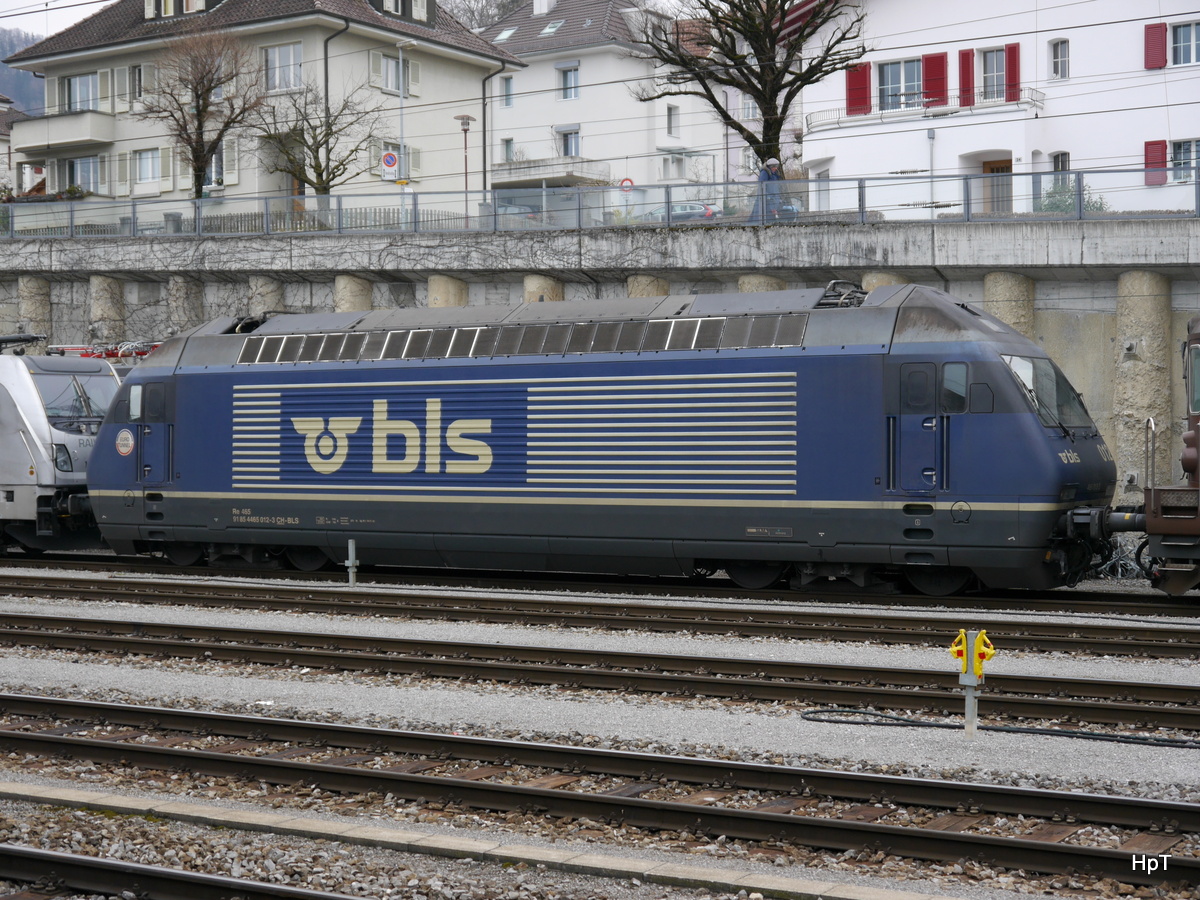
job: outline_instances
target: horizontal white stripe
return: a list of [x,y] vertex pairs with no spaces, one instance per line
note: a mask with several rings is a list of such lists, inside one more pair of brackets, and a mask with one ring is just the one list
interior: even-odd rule
[[232,445],[234,448],[249,447],[257,447],[278,448],[282,445],[280,441],[275,441],[264,440],[260,441],[234,441]]
[[[796,480],[777,479],[771,480],[766,479],[741,481],[732,479],[694,479],[688,480],[672,481],[666,491],[677,485],[681,486],[694,485],[744,485],[748,487],[759,485],[796,485]],[[554,478],[528,478],[526,483],[567,484],[610,484],[610,479],[590,479],[582,478],[576,479]],[[653,479],[623,479],[621,483],[630,484],[650,484],[661,485],[665,483],[659,478]]]
[[258,473],[279,472],[281,467],[277,466],[248,466],[234,466],[232,469],[233,472],[251,472]]
[[[795,450],[767,450],[755,445],[745,451],[729,450],[702,450],[688,448],[686,454],[682,453],[675,449],[663,450],[637,450],[637,454],[643,456],[658,456],[677,457],[685,455],[689,457],[706,456],[794,456]],[[585,456],[625,456],[634,451],[628,450],[606,451],[602,450],[529,450],[527,456],[532,457]],[[673,444],[661,443],[650,446],[658,446],[677,447]],[[575,462],[592,462],[589,460],[571,460]]]
[[[758,469],[683,469],[679,468],[661,469],[648,468],[644,469],[614,469],[592,468],[565,469],[560,468],[532,468],[527,471],[531,475],[610,475],[614,476],[635,475],[659,475],[672,478],[682,475],[742,475],[795,477],[795,470],[762,468]],[[532,481],[540,479],[526,479]],[[726,483],[735,483],[732,480]]]
[[798,394],[794,391],[753,391],[706,393],[682,393],[670,394],[660,393],[653,390],[647,390],[631,393],[607,394],[593,395],[572,392],[559,395],[533,396],[528,397],[530,403],[542,408],[551,403],[584,400],[593,403],[621,400],[644,400],[651,399],[661,401],[686,400],[705,400],[726,399],[739,400],[747,398],[795,398]]
[[[529,407],[530,414],[550,410],[603,410],[615,418],[621,416],[623,410],[644,409],[696,409],[707,410],[714,416],[738,414],[727,410],[738,410],[748,408],[772,407],[781,410],[785,414],[795,414],[795,404],[777,401],[746,402],[714,404],[710,402],[706,403],[677,402],[665,403],[617,403],[595,404],[555,404],[533,405]],[[774,413],[765,412],[769,415]]]
[[263,476],[240,475],[236,475],[232,477],[234,482],[240,482],[251,483],[261,481],[279,481],[281,477],[277,475],[273,476],[261,475]]
[[794,385],[796,372],[780,372],[684,374],[631,376],[586,376],[530,378],[465,379],[448,380],[355,382],[351,384],[341,381],[318,383],[281,383],[257,385],[253,384],[235,385],[234,391],[244,391],[273,389],[278,391],[332,388],[418,387],[463,385],[472,386],[491,384],[527,384],[529,390],[539,390],[538,385],[549,385],[544,390],[557,390],[556,385],[586,383],[616,385],[670,381],[690,382],[717,378],[734,380],[738,383],[750,378],[778,378],[791,379]]
[[239,387],[235,386],[234,390],[235,394],[235,398],[272,398],[279,399],[281,396],[279,392],[273,392],[255,391],[249,390],[244,387]]
[[[733,411],[712,412],[705,410],[686,412],[608,413],[610,412],[536,415],[530,412],[529,420],[547,420],[560,423],[562,427],[570,427],[572,420],[582,420],[607,419],[613,421],[614,427],[619,427],[621,419],[639,419],[669,417],[674,418],[695,418],[716,419],[715,424],[722,424],[721,419],[748,416],[770,416],[791,417],[794,423],[795,409],[783,409],[778,412],[767,410],[759,410],[743,412]],[[762,424],[781,424],[776,421]]]
[[[730,444],[742,444],[742,440],[675,441],[681,437],[796,437],[795,427],[780,429],[749,431],[738,431],[731,428],[717,431],[665,431],[661,430],[647,431],[552,432],[530,433],[530,437],[542,439],[553,438],[568,439],[598,437],[613,437],[622,438],[637,437],[670,438],[675,446],[718,446]],[[610,441],[548,440],[529,440],[527,446],[631,446],[664,444],[662,440],[645,442],[614,440]],[[791,441],[755,442],[766,443],[795,444]],[[737,423],[739,428],[757,423]],[[681,426],[695,423],[677,423]],[[538,428],[551,427],[539,424]],[[779,425],[783,423],[759,423]],[[634,426],[622,426],[630,429]]]
[[270,456],[278,458],[279,454],[277,450],[251,450],[239,449],[233,451],[233,457],[235,461],[239,458],[253,456]]
[[[795,375],[790,373],[785,376],[780,376],[783,380],[776,380],[757,382],[730,382],[714,381],[710,383],[692,383],[675,385],[667,384],[647,384],[641,388],[641,392],[682,389],[693,390],[711,390],[735,388],[739,389],[756,388],[781,388],[796,387]],[[527,390],[531,393],[549,393],[558,390],[568,390],[574,393],[610,390],[620,386],[607,384],[586,385],[582,384],[572,384],[571,388],[558,388],[554,386],[539,386],[531,385]],[[530,397],[538,401],[554,398]],[[594,381],[605,381],[602,377]]]

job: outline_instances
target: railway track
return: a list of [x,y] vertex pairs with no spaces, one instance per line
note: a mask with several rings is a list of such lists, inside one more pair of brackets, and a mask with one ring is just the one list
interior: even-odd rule
[[0,879],[35,885],[32,889],[0,896],[23,900],[52,900],[69,892],[95,892],[119,898],[136,896],[140,900],[316,900],[349,900],[347,895],[167,868],[46,850],[8,843],[0,844]]
[[399,617],[445,621],[462,621],[751,636],[799,640],[830,640],[887,644],[948,645],[961,627],[984,628],[1007,649],[1080,652],[1168,659],[1200,658],[1200,626],[1146,622],[1097,623],[1076,616],[1064,622],[1042,622],[990,615],[976,610],[917,615],[859,608],[822,611],[793,606],[779,610],[733,604],[628,601],[415,590],[409,588],[378,591],[263,584],[65,577],[7,576],[0,578],[0,589],[26,597],[47,597],[162,605],[172,604]]
[[[570,595],[615,593],[641,597],[730,600],[763,603],[779,601],[791,604],[824,603],[884,605],[897,608],[940,608],[958,606],[975,610],[1008,610],[1051,613],[1061,612],[1139,616],[1200,617],[1200,598],[1195,595],[1171,596],[1155,592],[1147,593],[1075,590],[1027,591],[1004,591],[943,597],[858,590],[846,585],[818,585],[809,590],[766,589],[746,592],[722,577],[703,581],[697,579],[573,576],[562,574],[522,573],[516,577],[506,573],[464,573],[446,570],[388,570],[376,568],[359,571],[358,584],[375,588],[485,590],[558,592]],[[312,582],[318,591],[340,577],[336,571],[309,573],[288,570],[238,569],[168,566],[138,558],[47,554],[43,557],[0,556],[0,585],[38,580],[40,576],[24,576],[5,570],[34,568],[50,571],[106,572],[120,577],[137,575],[204,578],[243,577],[265,582]]]
[[[0,749],[30,758],[63,757],[148,770],[168,770],[224,779],[230,792],[248,784],[277,785],[276,798],[308,796],[311,786],[346,795],[345,809],[372,814],[382,797],[528,816],[586,818],[630,828],[752,841],[764,849],[796,845],[839,851],[872,848],[908,858],[944,861],[983,859],[993,866],[1047,873],[1083,871],[1133,884],[1152,884],[1163,880],[1133,867],[1134,855],[1170,854],[1170,879],[1176,883],[1200,884],[1200,804],[769,765],[279,719],[5,694],[0,695]],[[1098,826],[1117,847],[1088,844]],[[1024,817],[1014,830],[1010,816]]]
[[[784,662],[767,659],[690,656],[394,638],[54,616],[0,614],[0,645],[41,647],[62,650],[363,672],[371,674],[552,686],[565,690],[602,690],[726,698],[734,701],[803,704],[916,711],[944,716],[958,711],[962,702],[956,673],[868,666]],[[1015,719],[1042,719],[1200,732],[1200,695],[1194,685],[1121,682],[1041,676],[991,675],[978,703],[982,715]]]

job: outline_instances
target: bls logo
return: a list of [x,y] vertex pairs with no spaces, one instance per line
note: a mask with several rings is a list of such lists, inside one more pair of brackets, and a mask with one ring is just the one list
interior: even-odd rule
[[1066,450],[1057,454],[1062,462],[1076,464],[1081,462],[1080,456],[1073,450]]
[[[491,419],[454,419],[443,431],[441,399],[427,398],[424,435],[415,421],[388,418],[388,400],[373,400],[371,447],[373,473],[407,474],[416,471],[424,458],[424,472],[439,473],[443,471],[442,449],[443,441],[455,457],[444,461],[444,471],[449,474],[481,474],[491,469],[493,454],[490,444],[466,435],[491,434]],[[327,421],[318,417],[297,417],[292,419],[293,428],[304,437],[305,457],[311,467],[320,474],[333,474],[343,466],[350,448],[350,436],[357,434],[362,423],[361,417],[332,417]],[[398,457],[392,456],[392,438],[403,439],[403,454]]]

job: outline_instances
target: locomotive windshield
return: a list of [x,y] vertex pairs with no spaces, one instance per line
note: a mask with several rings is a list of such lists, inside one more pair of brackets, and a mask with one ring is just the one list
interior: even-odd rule
[[1082,399],[1058,367],[1050,359],[1002,355],[1004,361],[1027,392],[1043,424],[1049,427],[1090,427],[1092,423]]
[[34,372],[33,377],[49,417],[76,418],[92,417],[99,418],[104,416],[119,386],[116,378],[108,374],[78,375],[54,373]]

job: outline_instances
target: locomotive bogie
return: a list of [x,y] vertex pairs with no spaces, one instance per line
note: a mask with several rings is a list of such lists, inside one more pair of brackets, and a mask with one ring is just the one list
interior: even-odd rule
[[167,343],[132,373],[102,427],[91,473],[91,494],[106,540],[117,551],[160,552],[177,562],[232,559],[306,569],[346,560],[351,539],[359,561],[368,564],[683,575],[722,569],[744,586],[805,585],[837,578],[861,586],[909,581],[934,594],[973,584],[1042,587],[1071,582],[1086,568],[1096,541],[1063,532],[1061,522],[1072,508],[1105,508],[1115,483],[1114,463],[1075,392],[1040,349],[1010,328],[935,290],[910,285],[881,288],[848,304],[844,292],[799,291],[532,305],[514,309],[399,310],[218,321]]

